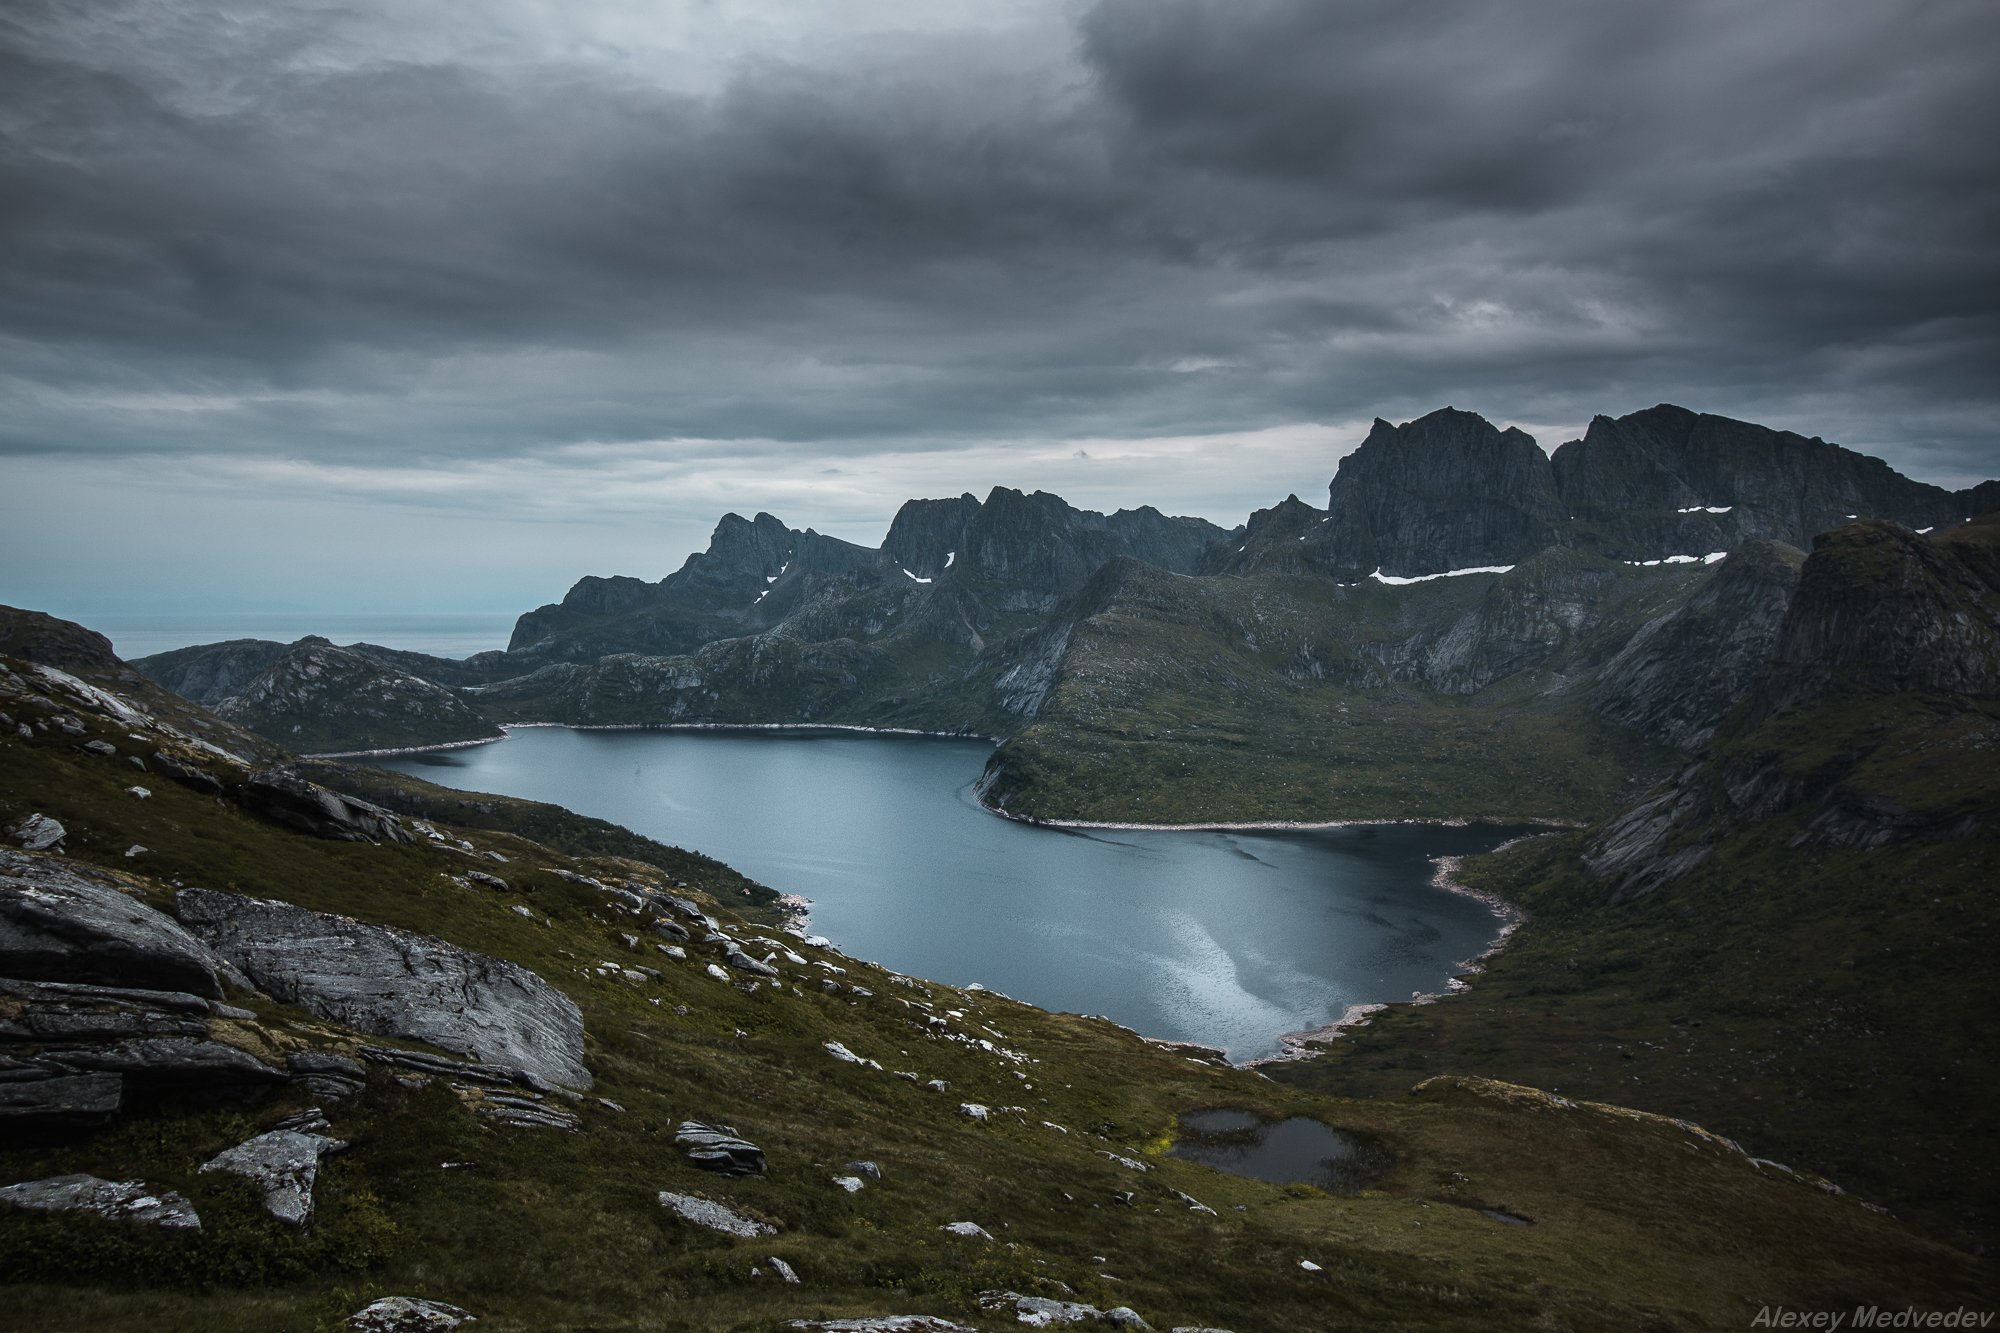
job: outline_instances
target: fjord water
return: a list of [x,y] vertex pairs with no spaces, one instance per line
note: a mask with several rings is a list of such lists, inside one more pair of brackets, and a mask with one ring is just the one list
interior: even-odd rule
[[765,884],[813,899],[811,927],[853,956],[952,984],[980,983],[1047,1008],[1106,1015],[1147,1035],[1223,1046],[1238,1060],[1276,1052],[1278,1034],[1325,1025],[1349,1006],[1443,991],[1456,963],[1484,951],[1500,927],[1486,905],[1434,887],[1432,857],[1484,851],[1520,830],[1405,825],[1276,832],[1062,830],[1012,823],[979,808],[971,792],[992,747],[980,741],[831,733],[522,730],[505,741],[466,749],[382,757],[373,761],[448,786],[552,802],[718,858]]

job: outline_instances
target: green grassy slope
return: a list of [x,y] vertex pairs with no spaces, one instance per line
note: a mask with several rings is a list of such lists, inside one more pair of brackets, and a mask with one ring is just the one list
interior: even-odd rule
[[[1448,1080],[1382,1101],[1341,1101],[1147,1045],[1105,1021],[1046,1013],[996,995],[912,981],[803,945],[815,965],[787,966],[785,984],[744,991],[622,938],[632,921],[557,869],[664,883],[654,865],[622,858],[574,859],[489,827],[454,832],[506,857],[507,892],[459,883],[464,855],[437,847],[322,842],[249,817],[231,803],[157,780],[147,801],[126,794],[133,769],[52,734],[0,738],[0,824],[39,809],[71,827],[70,856],[133,876],[133,888],[164,904],[174,881],[229,888],[441,935],[535,969],[583,1007],[594,1087],[579,1133],[486,1128],[438,1083],[409,1088],[375,1070],[363,1097],[331,1108],[336,1132],[355,1144],[323,1169],[319,1221],[303,1235],[266,1221],[240,1183],[195,1172],[201,1160],[299,1105],[294,1094],[260,1106],[168,1101],[99,1135],[55,1143],[0,1143],[0,1176],[11,1181],[73,1169],[143,1179],[192,1197],[206,1225],[192,1237],[0,1209],[0,1324],[16,1329],[325,1329],[377,1293],[422,1295],[471,1307],[484,1329],[775,1329],[783,1318],[925,1310],[995,1329],[1013,1325],[976,1309],[976,1292],[994,1286],[1135,1307],[1158,1329],[1194,1323],[1230,1328],[1741,1328],[1762,1305],[1974,1304],[1992,1299],[1982,1267],[1812,1183],[1764,1171],[1684,1126],[1480,1081]],[[1162,1155],[1179,1112],[1213,1106],[1313,1115],[1376,1139],[1395,1160],[1389,1174],[1356,1198],[1237,1179]],[[769,1152],[769,1176],[728,1182],[692,1169],[671,1141],[681,1118],[727,1121]],[[673,1222],[653,1200],[659,1189],[704,1193],[782,1224],[775,1239],[738,1243]],[[243,1040],[341,1045],[342,1033],[287,1007],[258,999]],[[878,1160],[886,1179],[852,1196],[830,1183],[847,1160]],[[637,983],[599,971],[600,960],[647,963],[663,975]],[[821,1047],[831,1039],[884,1063],[882,1072],[835,1062]],[[937,1229],[959,1219],[980,1222],[996,1240],[962,1241]],[[961,1101],[1018,1108],[981,1125],[958,1113]],[[1536,1225],[1503,1226],[1465,1203],[1505,1207]],[[90,735],[135,752],[123,729],[90,718]],[[802,1286],[778,1284],[765,1261],[776,1254],[798,1269]],[[1021,1054],[1017,1061],[926,1026],[932,1013],[952,1032]],[[944,1095],[893,1076],[898,1068],[950,1082]],[[1139,1174],[1098,1155],[1105,1148],[1149,1161]],[[1170,1191],[1186,1191],[1217,1211],[1194,1213]]]
[[1559,644],[1549,658],[1472,694],[1449,694],[1390,680],[1380,660],[1412,635],[1474,613],[1493,581],[1475,576],[1396,588],[1367,583],[1342,589],[1319,579],[1278,577],[1183,579],[1134,566],[1103,608],[1077,622],[1047,701],[1035,721],[1001,746],[990,772],[989,800],[1023,817],[1162,823],[1417,818],[1584,820],[1610,812],[1675,760],[1672,753],[1595,718],[1566,676],[1606,659],[1640,622],[1683,599],[1693,583],[1685,571],[1632,571],[1620,576],[1628,600],[1589,635]]
[[[1684,877],[1623,902],[1580,865],[1581,834],[1540,839],[1467,866],[1465,880],[1524,906],[1532,917],[1469,990],[1431,1005],[1399,1008],[1333,1044],[1323,1059],[1274,1071],[1291,1086],[1387,1096],[1430,1074],[1462,1070],[1688,1116],[1743,1141],[1751,1152],[1811,1168],[1965,1245],[1992,1244],[2000,1186],[2000,1061],[1990,1017],[2000,999],[1992,958],[2000,947],[2000,912],[1993,901],[2000,807],[2000,705],[1907,695],[1833,699],[1781,717],[1717,750],[1714,772],[1775,771],[1821,788],[1815,799],[1717,837],[1709,858]],[[1891,803],[1937,831],[1983,825],[1975,836],[1919,836],[1873,848],[1797,846],[1812,816],[1828,808],[1880,808]]]

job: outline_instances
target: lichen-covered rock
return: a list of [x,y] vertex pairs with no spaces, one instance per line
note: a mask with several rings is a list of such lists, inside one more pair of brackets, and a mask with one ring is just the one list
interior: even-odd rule
[[573,1001],[528,969],[427,936],[303,909],[286,903],[202,889],[184,889],[177,897],[177,912],[190,930],[274,996],[362,1032],[415,1039],[568,1086],[589,1087],[593,1079],[583,1064],[584,1033],[581,1012]]
[[66,829],[58,820],[41,813],[33,813],[8,826],[5,831],[8,837],[27,850],[36,852],[45,851],[56,846],[66,837]]
[[1012,1313],[1019,1324],[1035,1327],[1090,1323],[1145,1330],[1151,1328],[1137,1313],[1124,1306],[1103,1310],[1091,1305],[1026,1295],[1010,1291],[989,1290],[980,1293],[979,1302],[983,1309]]
[[187,992],[217,999],[222,995],[215,953],[171,918],[117,887],[115,881],[82,867],[46,857],[0,851],[0,975]]
[[695,1196],[662,1191],[657,1196],[660,1203],[685,1221],[728,1235],[748,1239],[777,1234],[777,1227],[742,1215],[722,1204]]
[[140,1180],[113,1182],[86,1174],[71,1174],[15,1184],[0,1189],[0,1201],[31,1209],[53,1211],[81,1210],[110,1219],[154,1225],[171,1230],[198,1230],[202,1223],[188,1199],[171,1191],[155,1191]]
[[346,1149],[346,1142],[315,1133],[280,1128],[257,1136],[214,1157],[200,1168],[201,1172],[224,1171],[247,1178],[263,1190],[266,1210],[280,1221],[303,1227],[310,1219],[314,1207],[313,1188],[321,1158]]
[[440,1302],[399,1296],[377,1300],[349,1317],[347,1324],[352,1333],[450,1333],[465,1323],[476,1322],[476,1318],[464,1309]]
[[764,1173],[766,1164],[763,1151],[737,1134],[733,1127],[708,1125],[687,1120],[680,1125],[676,1137],[677,1144],[686,1147],[689,1160],[699,1167],[725,1175],[738,1176]]

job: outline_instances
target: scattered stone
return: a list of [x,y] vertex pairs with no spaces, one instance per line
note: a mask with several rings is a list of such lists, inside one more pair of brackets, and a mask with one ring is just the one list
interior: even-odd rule
[[962,1103],[959,1109],[962,1114],[975,1121],[986,1122],[989,1118],[989,1108],[985,1105],[974,1103]]
[[926,1081],[924,1086],[931,1090],[942,1093],[946,1091],[948,1086],[945,1080],[941,1079],[933,1079]]
[[678,945],[655,945],[658,951],[678,961],[686,961],[688,957],[686,950]]
[[264,1190],[264,1207],[274,1217],[293,1226],[305,1226],[313,1211],[312,1191],[321,1158],[347,1149],[346,1142],[321,1135],[290,1129],[279,1129],[257,1136],[216,1156],[199,1168],[203,1173],[220,1170],[247,1178]]
[[601,1097],[596,1100],[600,1106],[615,1113],[622,1114],[626,1113],[626,1109],[620,1104],[610,1099]]
[[184,889],[177,897],[178,914],[191,931],[243,970],[267,994],[363,1032],[410,1038],[524,1071],[549,1083],[588,1088],[593,1080],[583,1064],[583,1021],[577,1004],[528,969],[427,936],[307,910],[289,904],[203,889]]
[[972,1326],[931,1315],[871,1315],[865,1319],[796,1319],[783,1327],[802,1329],[808,1333],[981,1333]]
[[72,736],[80,736],[85,734],[85,728],[81,721],[72,715],[64,714],[58,714],[49,719],[50,723],[65,734]]
[[467,879],[489,888],[505,892],[509,887],[507,882],[499,876],[477,870],[470,870],[465,873]]
[[769,1264],[785,1283],[792,1285],[800,1285],[800,1280],[795,1270],[784,1259],[773,1256],[768,1259]]
[[532,920],[536,919],[534,913],[529,907],[519,904],[515,904],[510,907],[511,912],[526,919]]
[[28,851],[41,852],[56,847],[66,836],[66,829],[60,822],[45,814],[33,813],[11,825],[5,831],[6,835]]
[[1189,1194],[1170,1187],[1171,1192],[1180,1200],[1189,1205],[1190,1211],[1216,1216],[1216,1210],[1202,1203]]
[[878,1182],[883,1179],[883,1173],[878,1164],[871,1160],[857,1160],[844,1163],[844,1169]]
[[[150,771],[145,761],[141,756],[135,755],[127,756],[128,762],[142,772]],[[133,737],[131,739],[143,740],[145,738]]]
[[[121,988],[152,988],[220,999],[219,960],[210,948],[169,917],[120,889],[113,880],[67,862],[0,852],[0,975],[30,979],[98,983]],[[60,839],[62,826],[46,819]]]
[[746,1217],[719,1203],[698,1197],[662,1191],[657,1196],[660,1203],[685,1221],[736,1237],[748,1239],[777,1234],[777,1227]]
[[115,757],[118,752],[115,746],[98,738],[85,743],[81,748],[89,753],[105,757]]
[[650,926],[652,930],[675,940],[682,941],[689,941],[691,937],[689,932],[685,928],[665,917],[655,918]]
[[31,1181],[0,1188],[0,1200],[30,1209],[53,1211],[81,1210],[112,1219],[138,1222],[175,1230],[199,1230],[202,1223],[188,1199],[172,1191],[155,1191],[139,1180],[113,1182],[85,1174],[72,1174]]
[[883,1067],[876,1061],[859,1056],[839,1041],[829,1041],[823,1044],[823,1049],[837,1060],[879,1070]]
[[379,1299],[349,1317],[347,1326],[351,1333],[450,1333],[465,1323],[476,1322],[476,1318],[464,1309],[440,1302],[397,1296]]
[[968,1221],[959,1221],[944,1225],[939,1229],[948,1233],[968,1238],[974,1238],[990,1241],[994,1238],[982,1227],[976,1223]]
[[127,793],[133,796],[137,799],[149,799],[152,793],[148,788],[141,786],[135,785],[125,789]]
[[1306,1272],[1318,1272],[1322,1271],[1322,1267],[1310,1260],[1303,1259],[1299,1261],[1299,1267]]
[[1013,1313],[1018,1323],[1034,1327],[1042,1327],[1090,1322],[1137,1329],[1149,1329],[1150,1325],[1128,1307],[1119,1306],[1107,1311],[1087,1304],[1026,1295],[1010,1291],[989,1290],[981,1293],[978,1298],[981,1309]]
[[706,974],[720,981],[727,982],[731,980],[729,973],[717,964],[711,963],[706,966]]
[[859,1176],[849,1175],[832,1177],[833,1183],[849,1194],[857,1193],[864,1188],[864,1182]]
[[1106,1150],[1097,1150],[1097,1154],[1129,1169],[1141,1172],[1148,1172],[1152,1169],[1150,1165],[1130,1157]]
[[133,859],[143,854],[147,853],[149,849],[139,844],[133,844],[123,854],[125,859]]
[[731,1176],[739,1176],[764,1173],[766,1165],[764,1151],[741,1137],[733,1127],[709,1125],[687,1120],[681,1124],[676,1136],[676,1143],[687,1147],[690,1161],[704,1169]]

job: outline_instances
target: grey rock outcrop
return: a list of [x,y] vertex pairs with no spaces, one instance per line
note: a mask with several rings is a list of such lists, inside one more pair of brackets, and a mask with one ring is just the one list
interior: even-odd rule
[[981,1333],[969,1323],[960,1323],[935,1315],[863,1315],[858,1319],[795,1319],[783,1327],[802,1329],[808,1333]]
[[224,789],[223,781],[213,773],[191,764],[186,763],[163,752],[156,752],[151,760],[153,769],[182,785],[203,795],[221,795]]
[[1549,459],[1532,438],[1514,427],[1502,432],[1476,414],[1445,408],[1399,427],[1378,419],[1360,447],[1343,459],[1330,488],[1326,569],[1336,577],[1351,581],[1378,569],[1392,575],[1417,576],[1467,568],[1514,564],[1556,543],[1562,512]]
[[233,793],[238,803],[256,815],[320,838],[358,842],[411,842],[415,840],[393,813],[365,802],[339,794],[284,769],[264,769],[251,774]]
[[1090,1323],[1145,1330],[1151,1328],[1135,1311],[1122,1306],[1106,1310],[1087,1304],[1033,1296],[1002,1290],[982,1291],[978,1297],[980,1308],[1012,1314],[1018,1323],[1034,1327]]
[[476,1320],[469,1312],[459,1307],[436,1301],[399,1296],[377,1300],[349,1317],[347,1326],[351,1333],[448,1333]]
[[200,1218],[189,1201],[178,1193],[155,1190],[138,1180],[114,1182],[86,1174],[72,1174],[31,1181],[0,1188],[0,1200],[20,1207],[48,1211],[83,1211],[114,1220],[134,1222],[174,1230],[200,1230]]
[[31,852],[42,852],[56,847],[68,836],[65,826],[50,816],[38,812],[29,815],[8,826],[5,833],[20,846]]
[[324,1135],[280,1128],[255,1137],[212,1158],[199,1169],[203,1172],[222,1171],[247,1178],[264,1192],[264,1207],[274,1217],[293,1226],[304,1226],[310,1219],[314,1208],[313,1189],[322,1157],[346,1150],[347,1143]]
[[45,857],[0,851],[0,976],[188,992],[216,1000],[223,996],[215,953],[170,917],[120,889],[113,880],[82,867]]
[[334,1052],[324,1051],[295,1051],[287,1054],[286,1063],[295,1085],[308,1095],[329,1101],[337,1101],[359,1094],[366,1086],[366,1069],[360,1062]]
[[767,1167],[762,1149],[742,1138],[732,1127],[685,1121],[679,1127],[675,1142],[686,1148],[689,1160],[696,1166],[727,1176],[762,1175]]
[[408,1038],[527,1072],[555,1084],[588,1088],[592,1080],[583,1063],[583,1022],[576,1004],[529,969],[427,936],[315,912],[284,903],[201,889],[184,889],[177,897],[177,910],[184,925],[271,995],[363,1032]]
[[696,1196],[663,1191],[657,1195],[659,1203],[685,1221],[737,1238],[750,1239],[777,1234],[777,1228],[767,1223],[747,1217],[722,1204]]

